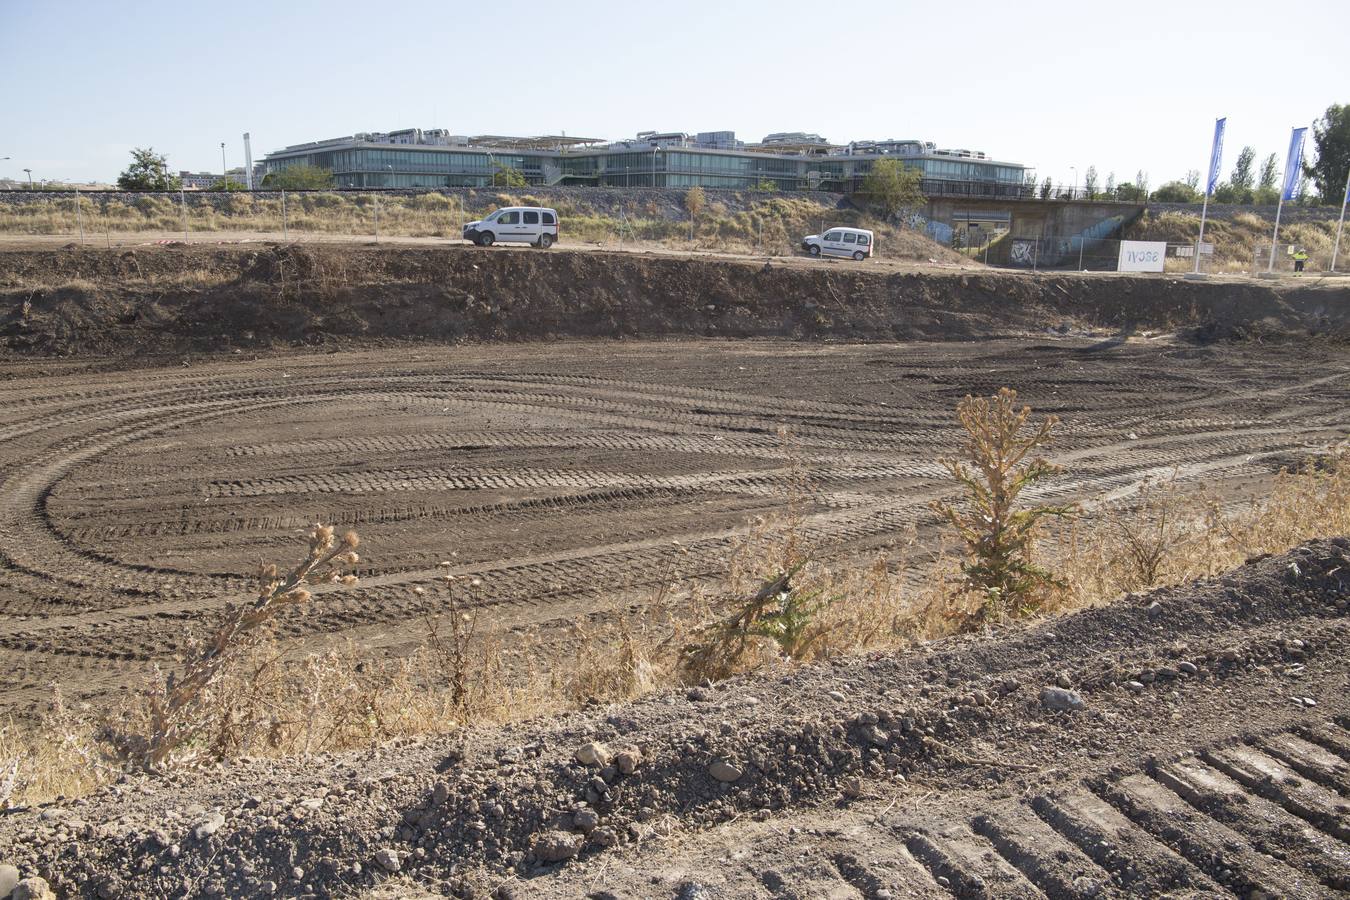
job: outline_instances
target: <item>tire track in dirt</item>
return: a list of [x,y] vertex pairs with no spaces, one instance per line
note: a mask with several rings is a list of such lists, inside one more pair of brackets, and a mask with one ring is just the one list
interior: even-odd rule
[[[1066,355],[1054,346],[1002,342],[997,349],[915,346],[903,366],[877,378],[877,347],[755,346],[699,357],[699,345],[624,346],[622,364],[598,352],[539,364],[534,348],[464,358],[409,362],[381,353],[207,366],[201,371],[39,379],[0,436],[0,679],[27,652],[70,663],[83,679],[99,665],[164,659],[186,632],[249,585],[236,574],[256,547],[271,555],[314,515],[403,542],[357,591],[321,594],[311,610],[282,622],[287,635],[339,635],[347,629],[389,626],[395,636],[428,609],[443,607],[437,540],[473,540],[473,550],[450,571],[485,582],[475,603],[512,622],[564,617],[642,593],[671,578],[701,578],[720,571],[749,514],[775,509],[802,467],[816,482],[805,534],[826,553],[873,545],[908,527],[932,528],[931,500],[952,496],[935,459],[957,446],[950,399],[990,385],[1013,382],[1040,408],[1073,409],[1051,454],[1071,468],[1068,476],[1033,496],[1067,500],[1128,494],[1143,480],[1178,472],[1182,480],[1253,479],[1270,473],[1263,457],[1296,455],[1345,433],[1346,366],[1284,354],[1186,366],[1153,347],[1122,350],[1129,364]],[[546,546],[556,530],[575,530],[566,547]],[[642,357],[646,381],[631,378],[633,356]],[[519,548],[516,533],[537,536],[527,550]],[[1157,391],[1174,392],[1160,414]]]

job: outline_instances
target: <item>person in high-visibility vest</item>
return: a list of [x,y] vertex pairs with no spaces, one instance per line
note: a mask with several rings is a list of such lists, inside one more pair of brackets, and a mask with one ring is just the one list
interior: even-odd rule
[[1298,247],[1293,256],[1295,274],[1301,274],[1304,270],[1304,265],[1308,258],[1308,254],[1304,248]]

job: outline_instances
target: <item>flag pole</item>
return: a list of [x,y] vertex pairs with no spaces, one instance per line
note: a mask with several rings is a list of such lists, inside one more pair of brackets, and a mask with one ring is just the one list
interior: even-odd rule
[[1195,260],[1194,273],[1199,274],[1201,249],[1203,242],[1204,233],[1209,195],[1206,191],[1202,208],[1202,216],[1195,251]]
[[1216,184],[1218,172],[1221,165],[1222,147],[1226,116],[1216,120],[1215,132],[1212,147],[1210,165],[1207,173],[1204,199],[1198,237],[1195,248],[1195,259],[1194,274],[1200,275],[1200,260],[1207,215],[1208,200]]
[[1273,273],[1273,262],[1276,250],[1281,215],[1284,198],[1282,190],[1277,207],[1277,211],[1268,262],[1268,274]]
[[1278,241],[1278,235],[1283,203],[1286,199],[1293,199],[1294,190],[1298,182],[1302,165],[1302,152],[1307,128],[1294,128],[1291,133],[1291,137],[1284,174],[1284,181],[1280,195],[1268,263],[1267,275],[1273,275],[1274,258]]
[[1347,202],[1350,201],[1350,170],[1347,174],[1346,188],[1341,211],[1338,223],[1336,240],[1334,246],[1330,269],[1331,272],[1335,272],[1338,253],[1344,224]]

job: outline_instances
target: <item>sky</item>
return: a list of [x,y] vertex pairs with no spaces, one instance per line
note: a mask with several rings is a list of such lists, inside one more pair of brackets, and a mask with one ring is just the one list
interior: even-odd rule
[[193,0],[0,0],[0,158],[1,177],[111,182],[140,145],[166,153],[172,170],[221,171],[220,142],[229,168],[243,164],[242,133],[251,132],[254,160],[285,145],[367,131],[443,127],[457,134],[566,134],[619,140],[641,131],[733,130],[750,142],[776,131],[813,131],[833,141],[918,138],[1026,165],[1058,182],[1081,181],[1088,166],[1127,182],[1143,169],[1154,186],[1207,166],[1215,117],[1228,116],[1224,174],[1244,143],[1284,158],[1291,126],[1311,124],[1331,103],[1350,103],[1350,1],[1304,0],[1298,3],[1126,0],[1118,2],[852,2],[653,2],[394,0],[285,0],[200,3]]

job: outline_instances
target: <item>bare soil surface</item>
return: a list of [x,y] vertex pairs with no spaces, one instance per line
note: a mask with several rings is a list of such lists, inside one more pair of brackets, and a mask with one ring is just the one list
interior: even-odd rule
[[311,346],[365,347],[405,343],[549,340],[565,337],[778,337],[819,340],[954,340],[1057,332],[1120,333],[1175,331],[1196,342],[1237,339],[1341,341],[1350,335],[1350,285],[1312,282],[1190,281],[1173,277],[1071,276],[895,269],[865,262],[693,257],[675,255],[457,247],[356,247],[271,245],[248,248],[181,246],[145,251],[87,250],[0,252],[0,348],[26,355],[144,355]]
[[[1350,895],[1350,540],[1336,538],[1256,561],[1224,577],[1141,596],[1039,625],[750,678],[586,713],[427,741],[405,741],[368,752],[285,762],[250,761],[170,778],[130,777],[91,798],[0,817],[0,854],[23,873],[39,873],[66,895],[83,897],[348,896],[385,884],[379,896],[677,898],[1112,897],[1326,897]],[[578,750],[592,741],[631,755],[601,765],[578,761]]]
[[962,396],[1012,386],[1037,410],[1065,420],[1051,456],[1069,470],[1044,495],[1085,499],[1131,489],[1143,479],[1171,474],[1233,496],[1347,435],[1350,359],[1336,347],[1189,346],[1168,341],[1095,342],[1059,336],[1036,341],[830,345],[764,341],[585,342],[218,358],[169,368],[139,369],[57,361],[14,362],[0,370],[0,698],[0,707],[24,715],[46,702],[56,681],[70,700],[103,703],[176,654],[226,603],[247,593],[257,560],[289,561],[307,524],[320,521],[358,529],[364,538],[361,588],[325,593],[280,624],[288,638],[356,641],[374,653],[400,653],[424,637],[422,614],[445,605],[444,572],[483,579],[477,602],[495,629],[526,629],[560,640],[575,623],[627,612],[670,581],[724,572],[729,553],[753,516],[781,510],[801,465],[818,487],[805,532],[824,556],[888,548],[910,525],[927,534],[936,525],[928,503],[953,491],[936,461],[959,444],[952,408]]

